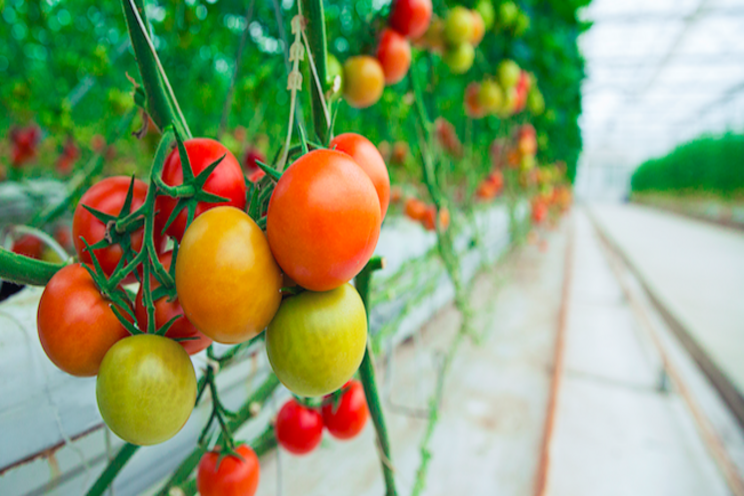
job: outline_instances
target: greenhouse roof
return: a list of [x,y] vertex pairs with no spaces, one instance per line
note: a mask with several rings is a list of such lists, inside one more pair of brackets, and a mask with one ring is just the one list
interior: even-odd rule
[[586,60],[587,77],[583,86],[583,115],[581,120],[584,142],[582,165],[633,168],[646,159],[664,154],[679,144],[703,133],[719,133],[731,129],[741,130],[744,125],[744,0],[595,0],[582,13],[582,19],[593,22],[593,26],[580,38],[580,45]]

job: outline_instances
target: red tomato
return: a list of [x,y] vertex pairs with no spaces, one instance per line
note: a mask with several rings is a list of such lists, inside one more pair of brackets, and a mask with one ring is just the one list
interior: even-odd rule
[[535,201],[532,205],[532,217],[533,223],[538,224],[543,222],[547,216],[548,212],[548,208],[547,204],[542,201]]
[[349,388],[345,391],[336,404],[331,403],[325,404],[322,408],[323,423],[331,435],[339,439],[350,439],[356,436],[361,432],[365,425],[369,416],[365,395],[361,382],[353,380],[343,387]]
[[35,259],[40,260],[44,249],[44,245],[41,240],[34,236],[28,234],[24,234],[13,243],[11,251],[14,253]]
[[[242,170],[238,161],[230,151],[217,141],[206,138],[196,138],[184,142],[194,176],[196,176],[224,155],[224,158],[211,174],[204,184],[205,191],[227,199],[225,203],[212,203],[200,202],[196,208],[195,217],[218,205],[230,205],[242,210],[246,203],[246,185]],[[170,186],[175,186],[183,183],[183,171],[177,147],[170,153],[165,162],[162,174],[163,181]],[[161,196],[157,198],[156,207],[159,211],[159,220],[163,226],[175,207],[178,200],[165,196]],[[167,230],[167,234],[180,241],[185,231],[188,214],[184,208]]]
[[11,165],[14,167],[19,167],[35,158],[36,154],[36,149],[41,137],[41,132],[37,125],[33,124],[25,128],[14,128],[10,133],[10,137],[13,145],[12,150]]
[[265,176],[265,172],[257,165],[257,161],[264,163],[266,163],[266,157],[254,148],[250,148],[246,151],[243,162],[249,181],[255,183]]
[[393,5],[389,19],[389,22],[393,29],[405,36],[412,39],[416,39],[424,35],[430,23],[432,14],[432,4],[431,0],[396,0]]
[[197,472],[197,488],[200,496],[252,496],[257,492],[260,476],[260,469],[258,457],[251,447],[244,445],[238,446],[235,450],[242,458],[230,455],[220,459],[220,454],[217,450],[205,453],[200,460]]
[[415,221],[419,221],[423,218],[426,213],[426,204],[420,200],[412,197],[406,201],[405,206],[405,212],[407,216],[411,219]]
[[93,376],[97,374],[105,354],[115,343],[130,334],[119,321],[109,306],[110,302],[102,296],[87,270],[80,264],[73,264],[60,269],[48,283],[40,299],[37,316],[37,324],[40,341],[43,348],[50,360],[63,371],[76,376]]
[[329,291],[348,281],[360,272],[371,256],[376,246],[381,226],[381,213],[380,202],[372,182],[358,164],[344,153],[332,150],[319,149],[302,156],[285,171],[276,186],[269,204],[267,218],[267,237],[274,257],[284,272],[301,286],[314,291]]
[[[178,342],[190,355],[200,352],[211,344],[212,340],[200,333],[186,317],[177,297],[170,301],[167,296],[154,301],[155,311],[155,329],[162,327],[174,317],[178,315],[182,316],[174,322],[168,330],[165,336],[172,339],[183,338],[198,338]],[[144,303],[143,294],[144,285],[140,285],[135,301],[135,314],[141,330],[147,331],[148,316],[146,307]],[[159,257],[160,261],[166,270],[169,270],[172,262],[172,251],[168,251]],[[159,285],[154,275],[151,279],[151,290],[154,291]]]
[[431,205],[426,208],[426,210],[421,220],[421,222],[425,229],[430,231],[434,231],[436,227],[435,221],[436,223],[437,211],[435,205]]
[[390,181],[388,171],[382,156],[373,143],[363,136],[355,133],[345,133],[335,137],[329,144],[329,148],[342,152],[350,156],[362,169],[368,175],[374,186],[379,200],[381,211],[381,218],[385,217],[390,201]]
[[80,157],[80,150],[73,138],[69,137],[66,141],[61,154],[58,158],[56,165],[57,172],[63,175],[67,175],[71,172],[74,165]]
[[314,450],[320,443],[322,439],[323,419],[319,413],[300,404],[291,398],[280,410],[276,419],[275,432],[278,443],[285,449],[293,454],[300,455],[306,454]]
[[467,87],[465,91],[464,102],[465,111],[468,116],[475,119],[480,119],[486,115],[486,109],[481,103],[479,98],[481,85],[477,82],[472,82]]
[[54,233],[54,237],[57,242],[68,251],[73,245],[73,242],[70,227],[66,225],[60,225],[55,229]]
[[[101,212],[115,216],[119,214],[123,206],[132,179],[124,176],[117,176],[104,179],[92,186],[82,197],[74,212],[72,230],[75,247],[80,261],[84,263],[92,264],[92,259],[81,238],[84,238],[91,246],[103,239],[106,234],[106,226],[82,206],[85,205]],[[102,248],[96,249],[95,254],[104,272],[108,277],[112,274],[123,254],[123,250],[119,243]],[[135,180],[134,184],[131,211],[136,210],[145,202],[148,187],[143,181]],[[132,249],[138,253],[142,248],[145,231],[141,228],[130,234]],[[164,241],[157,231],[154,235],[155,246],[158,250],[162,249]],[[135,277],[131,274],[127,281],[133,281]]]
[[392,29],[384,29],[377,49],[376,56],[382,66],[386,85],[391,85],[399,82],[406,76],[411,64],[411,49],[410,44],[407,39]]

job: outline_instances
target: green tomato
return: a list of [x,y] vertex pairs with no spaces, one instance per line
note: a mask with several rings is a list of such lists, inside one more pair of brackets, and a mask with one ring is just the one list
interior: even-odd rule
[[452,45],[459,45],[471,39],[473,31],[474,25],[473,17],[470,11],[466,8],[462,6],[456,6],[448,12],[445,23],[445,36],[448,42]]
[[109,349],[101,364],[96,384],[96,393],[99,410],[105,422],[114,433],[125,441],[138,445],[152,445],[164,442],[178,433],[185,424],[193,409],[197,391],[197,383],[193,366],[189,356],[177,342],[161,336],[150,334],[141,334],[122,339]]
[[545,103],[544,98],[540,91],[534,88],[528,93],[527,101],[527,105],[531,113],[535,115],[539,115],[543,113],[545,109]]
[[506,59],[501,62],[498,67],[498,74],[499,80],[503,88],[512,88],[516,86],[520,78],[521,70],[517,63],[512,60]]
[[495,81],[488,79],[481,84],[478,96],[478,100],[481,106],[489,113],[495,113],[500,111],[504,103],[504,93],[500,86]]
[[519,14],[519,9],[515,3],[511,1],[508,1],[501,4],[499,10],[499,19],[501,27],[511,27],[516,20]]
[[266,332],[266,351],[273,369],[280,381],[291,391],[299,396],[316,397],[331,393],[344,385],[358,369],[364,355],[367,339],[367,320],[365,308],[358,293],[350,284],[346,283],[333,290],[325,292],[313,292],[307,291],[284,300]]
[[474,62],[475,52],[473,46],[469,43],[462,43],[454,47],[449,48],[445,53],[443,57],[444,62],[449,68],[452,73],[457,74],[462,74],[466,72],[470,69]]
[[481,16],[484,22],[484,26],[486,30],[490,29],[494,25],[496,13],[491,0],[479,0],[476,4],[475,9]]
[[[343,88],[343,66],[334,55],[328,53],[327,62],[327,83],[333,97],[342,94]],[[338,87],[334,89],[334,84],[336,84],[336,77],[338,77]]]

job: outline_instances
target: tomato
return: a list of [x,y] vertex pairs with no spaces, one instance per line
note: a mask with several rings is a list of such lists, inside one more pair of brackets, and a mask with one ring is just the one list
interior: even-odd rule
[[249,148],[244,155],[243,162],[249,181],[255,183],[265,176],[265,172],[257,165],[257,161],[264,163],[266,163],[266,158],[261,152],[254,148]]
[[404,37],[391,29],[384,29],[377,49],[376,56],[382,67],[386,84],[391,85],[399,82],[406,76],[411,64],[411,49],[409,41]]
[[504,90],[504,102],[501,109],[500,114],[508,116],[513,114],[516,110],[518,103],[518,95],[517,91],[515,87],[509,87]]
[[48,282],[40,299],[37,316],[37,327],[41,344],[49,359],[63,371],[76,376],[93,376],[97,374],[105,354],[116,342],[130,335],[110,308],[110,302],[103,297],[87,270],[80,264],[73,264],[60,269]]
[[542,201],[536,201],[532,203],[532,217],[533,223],[537,224],[542,223],[545,219],[548,213],[548,208],[547,204]]
[[381,218],[384,218],[388,209],[390,198],[390,182],[388,170],[382,156],[375,145],[365,137],[355,133],[345,133],[335,137],[329,144],[329,148],[348,154],[362,169],[370,179],[376,191],[378,197],[381,210]]
[[485,181],[480,184],[476,190],[476,194],[477,198],[484,200],[488,200],[496,196],[497,192],[495,186],[489,182]]
[[414,39],[421,37],[426,31],[429,26],[432,14],[432,4],[431,0],[395,0],[389,18],[389,23],[393,29],[402,35],[409,38]]
[[414,221],[418,221],[422,219],[426,213],[426,204],[420,200],[412,197],[406,201],[405,206],[405,212],[408,217]]
[[299,404],[295,399],[291,399],[283,405],[278,414],[275,426],[275,433],[278,443],[286,450],[296,455],[303,455],[311,452],[319,445],[322,439],[323,423],[321,415],[316,411]]
[[349,380],[359,367],[365,351],[367,338],[367,328],[366,311],[359,295],[350,284],[344,284],[334,290],[320,293],[307,291],[284,300],[278,312],[267,329],[266,340],[266,351],[273,369],[280,381],[295,394],[306,397],[322,396],[338,389]]
[[73,138],[68,137],[63,148],[63,150],[56,163],[56,168],[57,172],[63,175],[67,175],[71,172],[74,165],[80,157],[80,150]]
[[[343,76],[344,78],[343,67],[335,56],[328,54],[327,61],[327,84],[332,91],[336,84],[338,84],[336,90],[332,94],[333,98],[343,91]],[[338,83],[336,81],[338,77]]]
[[450,221],[450,215],[447,207],[443,207],[437,212],[436,206],[432,205],[428,207],[420,221],[426,230],[433,231],[436,229],[436,219],[438,218],[441,229],[443,232],[448,228]]
[[410,153],[410,148],[407,142],[403,141],[396,141],[393,146],[392,151],[392,155],[391,159],[393,163],[402,164],[404,163]]
[[185,424],[193,409],[197,391],[197,382],[193,366],[187,353],[175,341],[154,334],[140,334],[120,340],[107,352],[101,364],[96,384],[96,394],[99,410],[105,422],[114,433],[125,441],[138,445],[152,445],[162,443],[177,434]]
[[444,33],[445,25],[443,20],[435,17],[431,23],[423,38],[423,42],[431,51],[439,53],[445,51],[446,45]]
[[244,444],[237,447],[235,451],[240,457],[232,455],[221,457],[220,451],[212,451],[204,454],[199,463],[197,471],[197,488],[200,496],[252,496],[257,492],[260,476],[260,467],[257,455],[250,446]]
[[499,18],[500,24],[504,27],[508,27],[512,26],[515,22],[519,14],[519,9],[515,3],[511,1],[506,1],[501,4],[499,8]]
[[466,88],[464,98],[464,106],[466,115],[475,119],[480,119],[486,115],[485,109],[481,104],[478,97],[481,85],[477,82],[471,82]]
[[196,219],[185,233],[176,259],[176,286],[178,298],[188,320],[203,334],[219,343],[234,344],[246,341],[261,333],[274,316],[281,300],[282,276],[272,254],[263,232],[246,213],[233,207],[220,206],[206,212]]
[[[211,344],[212,340],[201,334],[193,324],[184,316],[184,312],[177,297],[170,302],[167,296],[154,301],[155,313],[155,329],[160,328],[173,318],[180,315],[181,317],[174,321],[165,336],[172,339],[183,338],[197,338],[178,342],[188,354],[194,354],[200,352]],[[143,297],[144,285],[140,285],[135,301],[135,314],[141,330],[146,331],[148,323],[148,316]],[[166,270],[170,270],[172,259],[172,251],[168,251],[159,257],[161,263]],[[160,286],[155,277],[151,276],[151,290],[153,291]]]
[[448,48],[443,57],[443,60],[453,74],[462,74],[468,71],[473,65],[475,54],[473,46],[466,42],[461,43],[461,44]]
[[442,231],[446,231],[448,229],[451,219],[449,211],[446,207],[442,207],[438,213],[438,219],[440,227]]
[[[101,180],[90,188],[82,197],[73,215],[72,233],[76,251],[80,261],[87,264],[92,264],[92,259],[82,239],[86,240],[91,246],[105,238],[107,227],[83,206],[84,205],[109,215],[116,216],[120,213],[125,201],[132,179],[121,175]],[[123,249],[118,243],[94,250],[95,255],[105,274],[109,276],[113,273],[123,255]],[[135,179],[131,207],[132,212],[144,204],[148,187],[143,181]],[[131,246],[135,252],[140,252],[144,241],[144,229],[141,228],[130,234]],[[158,250],[162,249],[165,240],[159,234],[156,229],[154,236],[155,245]],[[130,282],[134,281],[134,275],[130,273],[126,281]]]
[[37,146],[41,138],[41,131],[37,125],[33,124],[25,128],[15,128],[11,130],[10,135],[12,143],[12,149],[11,166],[17,168],[34,159],[37,153]]
[[[214,170],[204,184],[205,191],[227,199],[224,203],[214,203],[200,202],[196,207],[195,218],[207,211],[219,205],[228,205],[244,210],[246,203],[246,185],[242,170],[238,161],[229,150],[217,141],[206,138],[195,138],[184,142],[193,174],[197,175],[223,156],[225,157]],[[162,174],[163,181],[168,185],[175,186],[183,183],[183,170],[178,150],[176,147],[166,159]],[[188,214],[184,208],[165,232],[180,242],[186,229]],[[177,199],[166,196],[159,196],[156,202],[156,207],[159,211],[159,219],[163,226],[176,206]]]
[[362,168],[346,154],[338,151],[319,149],[302,156],[285,171],[276,185],[268,207],[267,234],[273,255],[284,272],[301,286],[314,291],[326,291],[340,286],[358,274],[370,258],[376,246],[381,226],[381,205],[374,185]]
[[503,105],[504,95],[502,89],[495,81],[489,80],[485,80],[481,85],[478,97],[479,103],[490,113],[495,113],[500,111]]
[[544,112],[545,108],[545,103],[544,98],[542,94],[537,88],[533,88],[533,90],[528,93],[527,100],[527,106],[531,112],[535,115],[540,115]]
[[484,27],[486,30],[491,29],[494,23],[495,19],[496,13],[491,0],[478,0],[475,7],[475,11],[479,13],[484,23]]
[[468,41],[475,47],[479,45],[483,38],[485,34],[485,24],[484,20],[479,12],[475,10],[471,10],[470,13],[472,17],[472,28],[471,35]]
[[35,236],[29,234],[25,234],[14,241],[11,250],[14,253],[38,260],[40,259],[44,250],[44,245],[40,239]]
[[348,58],[344,66],[344,96],[351,107],[358,108],[366,108],[376,103],[382,95],[384,88],[385,78],[383,69],[379,61],[373,57],[361,55]]
[[502,87],[507,89],[515,87],[519,81],[521,76],[521,70],[517,64],[513,60],[506,59],[499,64],[498,69],[499,82],[501,83]]
[[530,155],[534,156],[537,151],[537,141],[535,135],[527,135],[520,138],[518,142],[518,149],[522,155]]
[[331,435],[339,439],[350,439],[357,436],[362,430],[366,424],[369,416],[364,390],[361,382],[352,379],[345,387],[347,388],[336,403],[330,402],[326,404],[322,407],[322,411],[323,423]]
[[536,164],[536,160],[534,155],[523,155],[521,159],[520,166],[521,169],[526,171],[530,170],[534,168]]
[[73,247],[73,243],[71,231],[70,227],[66,225],[59,225],[54,231],[54,238],[61,246],[67,250],[71,249]]
[[402,190],[400,186],[393,186],[391,189],[391,202],[396,203],[400,201],[402,197]]
[[453,45],[459,45],[463,43],[469,42],[473,34],[473,24],[474,20],[470,11],[464,7],[459,5],[450,9],[445,20],[445,36],[448,42]]
[[462,145],[457,135],[454,125],[445,119],[441,117],[435,121],[435,128],[438,139],[445,150],[454,155],[459,155],[462,151]]

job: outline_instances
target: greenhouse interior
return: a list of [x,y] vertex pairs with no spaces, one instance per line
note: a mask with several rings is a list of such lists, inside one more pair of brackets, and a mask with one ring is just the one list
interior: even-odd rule
[[56,496],[744,496],[744,0],[0,0],[0,496]]

